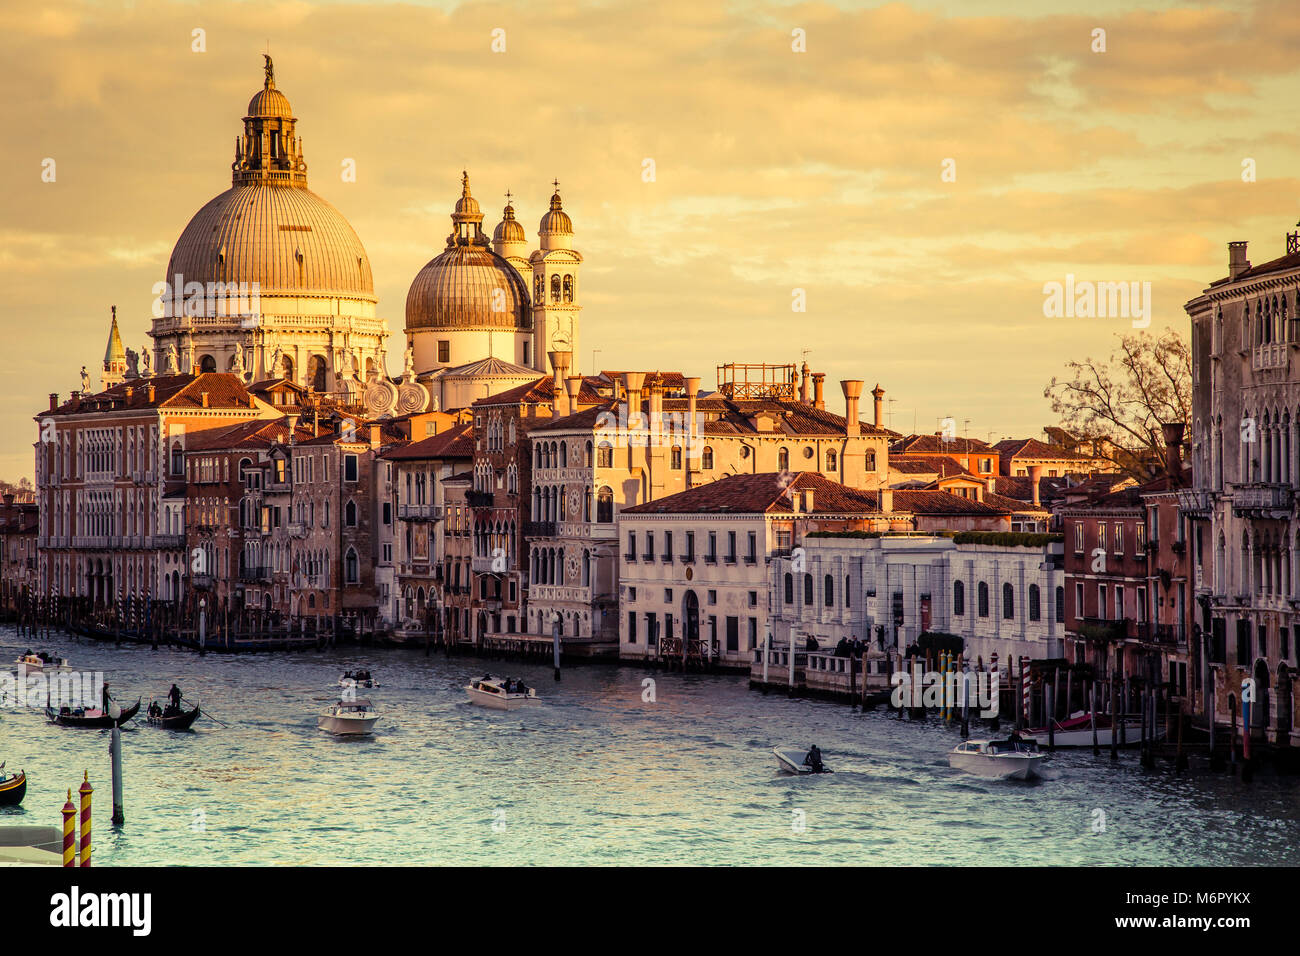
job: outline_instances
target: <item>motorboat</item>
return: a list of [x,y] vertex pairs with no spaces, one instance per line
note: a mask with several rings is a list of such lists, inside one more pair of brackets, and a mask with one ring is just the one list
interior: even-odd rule
[[62,726],[85,728],[109,728],[122,725],[134,718],[140,707],[142,701],[138,698],[134,705],[123,709],[114,704],[112,710],[118,713],[105,713],[102,709],[63,706],[56,710],[47,706],[45,712],[50,723]]
[[4,765],[0,763],[0,806],[15,806],[21,803],[25,795],[26,789],[26,782],[25,772],[21,771],[15,774],[6,774],[3,769]]
[[[1092,715],[1087,712],[1077,712],[1066,719],[1053,722],[1051,738],[1047,727],[1032,728],[1025,733],[1034,739],[1040,747],[1051,745],[1062,748],[1080,748],[1093,746]],[[1130,747],[1141,744],[1141,728],[1138,720],[1121,718],[1122,733],[1116,740],[1116,745]],[[1112,720],[1109,714],[1097,714],[1096,719],[1098,747],[1110,748],[1112,739]],[[1156,740],[1164,738],[1164,727],[1157,728]]]
[[495,678],[486,675],[484,678],[475,680],[465,687],[470,704],[496,710],[512,711],[539,701],[536,690],[525,685],[522,681],[509,678]]
[[977,776],[999,779],[1027,780],[1039,777],[1041,765],[1046,756],[1038,751],[1038,745],[1032,738],[1013,737],[1005,740],[967,740],[955,747],[948,755],[949,766]]
[[801,750],[791,749],[774,748],[773,753],[777,760],[779,768],[785,773],[800,775],[818,773],[829,773],[833,771],[823,763],[820,770],[816,770],[806,762],[807,753]]
[[29,675],[36,674],[60,672],[66,672],[71,669],[67,660],[63,658],[56,658],[46,654],[27,653],[21,656],[16,661],[18,678],[21,679]]
[[359,698],[352,700],[341,700],[329,708],[317,718],[317,728],[338,736],[361,736],[370,734],[374,725],[380,718],[369,699]]

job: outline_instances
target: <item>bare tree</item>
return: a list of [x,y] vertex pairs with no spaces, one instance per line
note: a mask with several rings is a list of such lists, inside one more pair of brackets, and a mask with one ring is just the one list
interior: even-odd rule
[[1164,460],[1165,449],[1161,425],[1175,422],[1188,423],[1191,419],[1192,394],[1191,355],[1189,343],[1171,328],[1158,336],[1135,334],[1118,336],[1120,344],[1108,359],[1066,363],[1072,377],[1064,381],[1054,376],[1043,392],[1064,429],[1095,441],[1095,454],[1142,481]]

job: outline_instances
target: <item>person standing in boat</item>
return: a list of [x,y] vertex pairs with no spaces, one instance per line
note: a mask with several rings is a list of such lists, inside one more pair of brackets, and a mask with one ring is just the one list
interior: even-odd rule
[[174,682],[168,694],[169,706],[173,711],[179,711],[182,694],[177,685]]
[[804,762],[806,766],[810,767],[814,773],[818,773],[822,772],[823,767],[821,751],[815,743],[811,748],[806,757]]
[[109,711],[111,697],[109,691],[109,682],[105,681],[102,690],[102,710],[106,715]]

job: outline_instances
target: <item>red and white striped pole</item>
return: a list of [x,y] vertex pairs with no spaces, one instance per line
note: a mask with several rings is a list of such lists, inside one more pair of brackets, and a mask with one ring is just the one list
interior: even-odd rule
[[1022,702],[1022,712],[1025,726],[1028,727],[1030,722],[1031,696],[1031,686],[1029,680],[1029,660],[1028,656],[1021,656],[1020,663]]

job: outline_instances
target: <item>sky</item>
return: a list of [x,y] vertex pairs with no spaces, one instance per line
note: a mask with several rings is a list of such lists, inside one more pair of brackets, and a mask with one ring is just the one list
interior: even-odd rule
[[[712,387],[722,362],[807,362],[827,375],[828,406],[843,409],[838,380],[853,377],[886,388],[887,424],[899,431],[936,431],[945,416],[973,438],[1037,437],[1053,419],[1042,388],[1071,361],[1110,354],[1118,334],[1188,328],[1182,304],[1227,272],[1227,241],[1247,239],[1253,263],[1279,257],[1300,213],[1300,6],[1291,1],[1182,4],[984,0],[865,3],[550,2],[414,3],[0,1],[1,103],[0,190],[0,479],[32,475],[33,414],[77,387],[83,363],[97,383],[113,304],[128,348],[146,343],[153,284],[163,278],[172,244],[205,201],[229,187],[234,142],[268,48],[302,135],[310,188],[342,210],[366,246],[397,363],[407,288],[423,264],[442,250],[463,168],[492,228],[509,191],[532,241],[557,177],[583,258],[582,368],[677,369]],[[1150,325],[1129,316],[1045,315],[1045,284],[1075,282],[1150,282]],[[54,159],[55,181],[41,181],[46,159]],[[494,30],[504,30],[504,52],[493,52]],[[356,182],[341,175],[346,160],[355,162]]]

